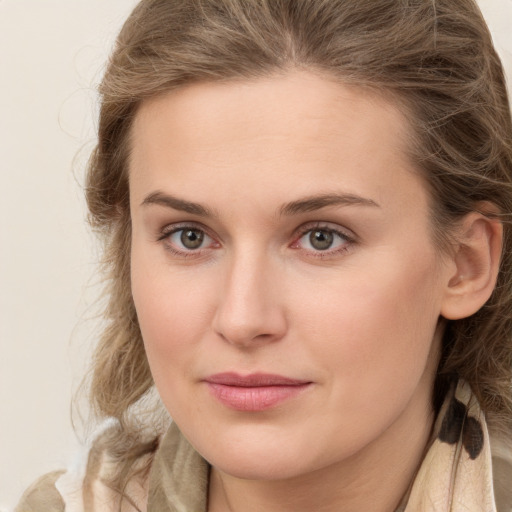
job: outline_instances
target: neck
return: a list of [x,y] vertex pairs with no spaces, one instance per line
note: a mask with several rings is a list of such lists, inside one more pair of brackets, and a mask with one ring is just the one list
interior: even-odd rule
[[355,455],[336,464],[285,480],[250,480],[240,479],[212,468],[209,493],[209,512],[259,512],[263,510],[270,512],[304,512],[314,510],[318,512],[350,512],[368,510],[376,512],[393,512],[401,502],[422,460],[430,434],[433,421],[433,412],[420,400],[416,400],[407,407],[402,416],[377,439]]

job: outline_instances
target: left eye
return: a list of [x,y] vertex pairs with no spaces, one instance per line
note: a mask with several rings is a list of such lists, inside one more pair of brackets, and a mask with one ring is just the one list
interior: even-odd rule
[[185,228],[183,229],[179,229],[168,235],[168,240],[172,245],[180,250],[193,251],[201,248],[202,246],[210,244],[213,240],[203,231],[196,228]]
[[310,230],[303,234],[296,244],[302,248],[315,251],[324,251],[341,248],[351,241],[348,238],[348,237],[331,229],[323,228],[316,228]]

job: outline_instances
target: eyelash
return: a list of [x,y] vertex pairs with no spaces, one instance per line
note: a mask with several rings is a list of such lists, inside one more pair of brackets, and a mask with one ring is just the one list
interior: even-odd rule
[[[187,223],[178,225],[174,224],[163,228],[160,235],[157,240],[158,242],[162,242],[166,250],[170,252],[173,255],[185,258],[200,257],[206,248],[202,247],[202,246],[195,250],[189,249],[180,250],[174,247],[170,242],[171,236],[177,233],[188,230],[201,232],[213,241],[216,239],[208,233],[208,232],[203,226],[192,223]],[[220,247],[220,243],[216,242],[216,246]]]
[[[317,222],[304,225],[300,227],[298,233],[295,237],[295,241],[289,246],[293,249],[307,251],[309,256],[321,259],[325,259],[338,256],[348,251],[356,241],[355,236],[349,232],[339,228],[335,228],[325,223]],[[315,231],[329,233],[344,241],[340,247],[333,249],[328,248],[324,250],[313,250],[301,249],[298,245],[300,241],[307,235]]]
[[[294,241],[288,246],[292,249],[307,252],[309,256],[321,259],[338,256],[348,251],[356,241],[355,236],[343,230],[334,228],[324,223],[316,222],[301,226],[294,236]],[[209,238],[214,242],[214,248],[220,247],[219,242],[215,242],[215,238],[203,226],[192,223],[166,226],[158,237],[157,241],[164,243],[165,249],[175,256],[183,258],[189,258],[200,257],[204,251],[213,247],[200,247],[196,249],[186,249],[182,250],[178,249],[170,243],[170,237],[175,234],[188,230],[197,231]],[[309,232],[320,231],[331,234],[343,240],[343,244],[340,247],[333,249],[328,248],[324,250],[310,250],[299,247],[299,243]]]

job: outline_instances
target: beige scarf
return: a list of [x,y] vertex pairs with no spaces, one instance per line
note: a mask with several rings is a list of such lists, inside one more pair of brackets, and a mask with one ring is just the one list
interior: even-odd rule
[[[450,391],[443,404],[435,424],[429,448],[403,504],[399,507],[397,512],[412,512],[416,511],[435,512],[497,512],[493,488],[491,453],[489,437],[483,413],[475,397],[466,383],[460,381],[455,389]],[[509,512],[511,504],[508,509],[503,510]]]

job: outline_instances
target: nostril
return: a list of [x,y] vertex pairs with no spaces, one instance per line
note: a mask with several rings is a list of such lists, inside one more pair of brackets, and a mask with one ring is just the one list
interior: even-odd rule
[[256,316],[251,319],[246,317],[245,322],[238,321],[226,314],[219,314],[214,321],[214,329],[220,338],[226,342],[236,345],[243,346],[258,346],[264,343],[272,342],[282,338],[286,330],[284,318],[280,318],[280,312],[276,311],[270,312],[270,311],[263,315]]

